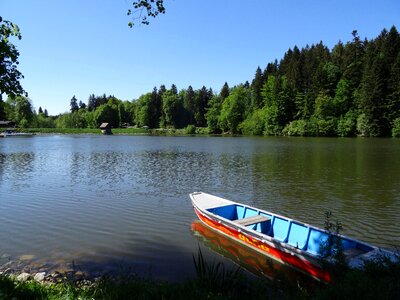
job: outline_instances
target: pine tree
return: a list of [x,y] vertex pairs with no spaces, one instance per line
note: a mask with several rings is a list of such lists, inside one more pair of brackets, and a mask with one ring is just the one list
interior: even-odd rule
[[252,96],[252,101],[251,105],[253,110],[260,108],[262,104],[262,100],[261,91],[264,81],[261,69],[259,66],[256,71],[255,76],[251,84]]
[[[387,133],[387,129],[382,120],[384,105],[385,107],[385,96],[387,73],[384,56],[379,54],[382,52],[380,47],[381,43],[380,41],[372,41],[367,45],[365,56],[365,68],[361,84],[361,88],[357,103],[364,117],[363,118],[362,134],[369,136],[380,136]],[[382,32],[381,37],[382,39],[386,33]]]
[[97,106],[96,105],[96,96],[93,94],[91,94],[88,99],[88,103],[87,108],[88,106],[88,111],[93,111],[95,110]]
[[84,102],[80,101],[79,102],[79,109],[86,109],[86,104]]
[[206,110],[208,107],[209,102],[211,99],[212,95],[212,91],[207,89],[204,85],[200,90],[196,91],[195,100],[195,107],[194,114],[195,122],[195,126],[200,127],[206,127],[207,123],[205,117]]
[[387,39],[385,42],[385,47],[390,65],[390,73],[388,81],[388,99],[387,104],[386,117],[391,127],[393,127],[394,120],[400,117],[400,36],[395,27],[393,26],[389,32]]
[[178,93],[177,88],[175,84],[172,84],[171,87],[171,89],[170,89],[173,94],[177,95]]
[[148,126],[151,128],[158,128],[160,120],[160,118],[162,114],[162,100],[160,95],[156,87],[154,87],[150,97],[149,107],[150,113],[149,122]]
[[229,96],[230,92],[229,86],[228,86],[227,82],[225,82],[221,90],[219,95],[222,99],[223,100]]
[[392,66],[391,71],[389,83],[389,87],[390,93],[388,96],[388,105],[387,109],[388,113],[388,119],[392,127],[395,119],[400,118],[400,53],[399,51],[397,58]]
[[359,37],[358,33],[355,29],[352,33],[353,38],[352,42],[347,43],[344,48],[343,58],[344,62],[343,63],[344,65],[343,78],[349,82],[352,93],[357,89],[361,82],[363,74],[364,57],[364,53],[366,45],[366,43],[361,41]]
[[79,109],[79,107],[77,103],[77,99],[76,99],[75,95],[71,98],[70,105],[70,110],[72,113],[78,111]]
[[186,91],[184,95],[184,106],[186,117],[186,119],[188,124],[193,125],[195,124],[194,114],[195,110],[195,93],[192,87],[193,86],[189,86]]

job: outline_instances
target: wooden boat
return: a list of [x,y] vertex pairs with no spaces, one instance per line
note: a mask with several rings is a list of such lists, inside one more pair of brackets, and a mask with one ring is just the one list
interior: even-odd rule
[[[248,246],[262,254],[288,265],[309,275],[318,280],[329,282],[332,278],[326,268],[322,268],[324,246],[332,235],[330,232],[280,215],[228,200],[202,192],[190,193],[192,204],[197,215],[204,224],[226,236]],[[369,244],[344,236],[338,235],[347,261],[350,267],[356,268],[362,266],[364,261],[386,256],[395,259],[396,254]]]

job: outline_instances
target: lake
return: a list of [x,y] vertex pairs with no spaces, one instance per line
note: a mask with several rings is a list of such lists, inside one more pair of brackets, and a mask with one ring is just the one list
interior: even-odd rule
[[194,274],[192,255],[197,253],[200,246],[207,259],[230,263],[204,242],[192,228],[196,217],[190,203],[189,192],[202,191],[271,211],[318,226],[324,227],[324,211],[331,210],[343,226],[342,233],[392,250],[400,244],[400,139],[328,138],[192,137],[65,135],[40,135],[29,138],[5,138],[0,141],[0,262],[17,261],[43,269],[71,268],[72,264],[87,272],[106,272],[120,269],[155,278],[174,280],[184,279]]

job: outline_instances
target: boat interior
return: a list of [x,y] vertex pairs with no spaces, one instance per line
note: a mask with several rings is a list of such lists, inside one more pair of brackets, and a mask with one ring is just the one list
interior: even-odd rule
[[[257,210],[253,208],[237,204],[229,205],[208,209],[208,211],[233,222],[240,225],[245,226],[249,229],[266,235],[276,240],[290,245],[296,248],[318,256],[323,254],[323,250],[329,237],[329,233],[323,230],[309,226],[300,222],[272,214]],[[374,250],[371,246],[358,242],[358,241],[342,237],[341,240],[344,252],[347,257],[354,256]]]

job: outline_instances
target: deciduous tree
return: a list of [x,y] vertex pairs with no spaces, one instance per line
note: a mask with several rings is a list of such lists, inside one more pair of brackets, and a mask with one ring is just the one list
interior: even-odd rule
[[9,21],[5,20],[4,21],[0,15],[0,119],[4,119],[6,117],[4,109],[5,107],[2,100],[2,95],[3,93],[9,96],[14,97],[18,95],[27,95],[19,82],[23,77],[22,73],[17,69],[18,63],[19,52],[13,43],[11,42],[12,38],[22,39],[18,26]]

